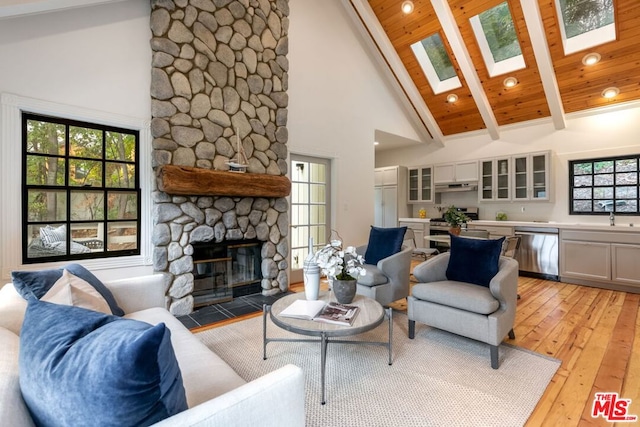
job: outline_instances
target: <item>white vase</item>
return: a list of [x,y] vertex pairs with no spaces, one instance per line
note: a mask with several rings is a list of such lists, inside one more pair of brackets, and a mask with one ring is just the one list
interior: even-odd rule
[[303,275],[305,294],[306,300],[317,300],[319,295],[320,281],[320,269],[315,260],[313,252],[313,238],[309,238],[309,252],[303,264]]

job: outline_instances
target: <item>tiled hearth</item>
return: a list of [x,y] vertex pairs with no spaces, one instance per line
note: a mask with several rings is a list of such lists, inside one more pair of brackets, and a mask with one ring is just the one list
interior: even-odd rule
[[240,316],[261,311],[263,308],[263,304],[271,305],[278,299],[291,293],[287,292],[270,296],[266,296],[261,294],[257,294],[238,297],[231,301],[224,303],[210,305],[194,311],[190,314],[176,317],[188,328],[192,329]]

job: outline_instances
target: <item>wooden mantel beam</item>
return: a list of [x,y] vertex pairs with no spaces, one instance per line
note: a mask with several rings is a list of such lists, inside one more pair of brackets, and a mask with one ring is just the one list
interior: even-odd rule
[[159,190],[171,195],[251,197],[264,197],[275,198],[289,196],[291,189],[291,183],[286,176],[280,176],[264,174],[229,172],[182,166],[164,165],[159,168],[157,173]]

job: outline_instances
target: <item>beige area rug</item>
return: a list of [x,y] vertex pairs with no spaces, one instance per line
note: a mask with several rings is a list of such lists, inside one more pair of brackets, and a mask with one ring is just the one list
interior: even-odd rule
[[[307,426],[330,427],[417,426],[519,426],[525,424],[561,362],[520,348],[503,344],[500,348],[501,365],[498,370],[491,369],[487,345],[425,326],[417,324],[415,340],[407,338],[407,316],[394,311],[393,364],[389,366],[386,346],[329,344],[327,353],[326,404],[320,405],[320,343],[302,343],[274,342],[267,344],[267,361],[262,358],[262,316],[195,334],[207,345],[218,354],[248,381],[290,363],[300,366],[305,373]],[[370,341],[386,341],[388,330],[386,321],[376,329],[355,338]],[[269,321],[267,331],[268,337],[290,337],[305,338],[280,329]]]

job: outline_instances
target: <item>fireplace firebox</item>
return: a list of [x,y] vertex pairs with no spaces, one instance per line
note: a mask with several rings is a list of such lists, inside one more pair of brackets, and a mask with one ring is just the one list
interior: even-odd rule
[[206,242],[193,243],[194,285],[193,295],[195,308],[213,304],[230,301],[235,297],[253,294],[261,292],[261,282],[262,278],[261,265],[261,250],[263,242],[256,240],[240,240],[236,241],[226,241],[218,243]]

